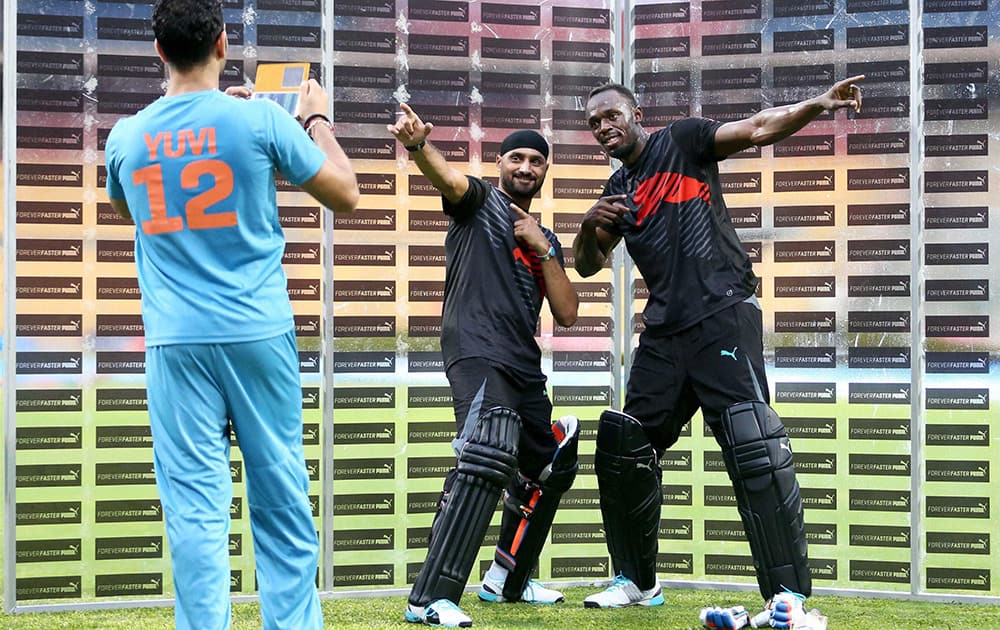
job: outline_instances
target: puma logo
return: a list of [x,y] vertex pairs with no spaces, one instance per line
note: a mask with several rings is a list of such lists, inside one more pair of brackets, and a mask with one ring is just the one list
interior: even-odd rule
[[731,357],[735,361],[737,361],[736,352],[738,349],[738,347],[734,347],[732,351],[720,350],[720,357]]
[[790,453],[792,453],[790,447],[787,443],[783,442],[780,443],[780,448],[789,452]]
[[637,467],[635,468],[643,468],[652,472],[653,470],[651,466],[651,465],[641,462],[636,462],[635,466]]

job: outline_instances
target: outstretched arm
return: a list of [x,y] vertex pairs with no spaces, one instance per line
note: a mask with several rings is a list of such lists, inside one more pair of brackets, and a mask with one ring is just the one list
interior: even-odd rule
[[423,174],[431,183],[450,203],[457,203],[462,199],[469,187],[468,180],[464,174],[449,166],[444,157],[426,140],[433,128],[433,124],[423,122],[415,112],[406,103],[400,103],[403,114],[393,125],[387,125],[388,131],[405,147],[411,148],[409,152],[415,163]]
[[861,91],[855,83],[864,79],[864,75],[858,75],[838,82],[824,94],[794,104],[766,109],[749,118],[723,124],[715,133],[715,155],[720,159],[753,146],[764,146],[772,144],[794,134],[824,111],[833,111],[845,107],[850,107],[860,112],[862,102]]
[[[541,262],[541,267],[546,289],[546,295],[553,318],[560,326],[569,327],[576,322],[578,315],[578,296],[556,254]],[[514,236],[522,245],[530,248],[539,256],[546,256],[554,246],[549,241],[541,230],[536,220],[514,203],[509,205],[519,217],[514,224]]]

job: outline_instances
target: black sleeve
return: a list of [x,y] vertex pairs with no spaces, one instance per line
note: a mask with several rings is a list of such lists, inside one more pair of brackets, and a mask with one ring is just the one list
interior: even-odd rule
[[467,176],[469,186],[462,199],[455,203],[450,202],[449,200],[442,196],[442,206],[445,214],[460,222],[466,220],[471,217],[484,205],[486,198],[489,193],[489,184],[483,180],[475,177]]
[[[617,194],[623,194],[628,192],[621,183],[619,175],[620,169],[613,173],[611,177],[607,180],[602,193],[602,197]],[[606,226],[601,227],[602,230],[614,236],[623,236],[620,227],[620,223],[616,222]]]
[[714,148],[715,142],[715,133],[723,123],[715,120],[703,118],[685,118],[670,125],[670,133],[673,141],[681,150],[698,163],[716,162],[720,160],[715,154]]

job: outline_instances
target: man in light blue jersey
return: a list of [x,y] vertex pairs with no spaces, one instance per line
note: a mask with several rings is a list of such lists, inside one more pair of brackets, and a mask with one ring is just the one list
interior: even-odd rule
[[[116,212],[136,223],[135,251],[146,338],[147,390],[157,485],[163,507],[172,559],[177,629],[216,630],[230,628],[230,571],[228,545],[232,491],[229,458],[230,432],[235,433],[243,455],[264,629],[320,630],[324,625],[315,584],[320,549],[311,509],[302,447],[301,392],[293,317],[281,263],[285,242],[278,218],[274,174],[275,169],[333,211],[351,212],[359,201],[356,177],[327,120],[328,96],[314,80],[301,84],[297,120],[270,101],[235,98],[219,92],[219,77],[226,58],[227,42],[220,0],[156,0],[152,17],[156,50],[169,69],[167,94],[132,117],[117,122],[106,143],[107,193]],[[242,87],[232,93],[248,96]]]

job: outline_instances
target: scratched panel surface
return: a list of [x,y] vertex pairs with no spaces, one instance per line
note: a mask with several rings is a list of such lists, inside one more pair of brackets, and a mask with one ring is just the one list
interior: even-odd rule
[[[633,3],[624,82],[636,89],[652,129],[685,114],[731,119],[815,94],[846,74],[866,73],[864,112],[819,119],[791,140],[722,163],[730,213],[761,277],[771,394],[794,439],[817,585],[906,591],[913,573],[929,591],[996,595],[990,510],[998,497],[990,478],[997,354],[989,221],[995,219],[997,168],[987,159],[998,138],[997,107],[997,6],[975,1],[924,6],[924,166],[920,182],[911,181],[909,11],[897,2],[820,1]],[[283,185],[278,202],[291,247],[286,261],[302,354],[307,451],[319,515],[319,474],[334,475],[334,587],[406,586],[418,568],[441,478],[451,461],[452,414],[438,343],[444,229],[439,201],[384,129],[403,99],[437,123],[434,139],[453,164],[475,176],[494,177],[493,154],[507,130],[539,128],[555,146],[554,165],[533,209],[569,249],[576,226],[611,170],[581,123],[585,91],[613,75],[617,17],[603,1],[552,4],[435,2],[335,3],[333,68],[321,71],[319,0],[225,2],[232,54],[223,85],[248,83],[258,61],[306,60],[333,85],[338,136],[353,159],[365,195],[358,213],[335,220],[334,295],[320,296],[322,269],[315,259],[322,218],[314,203]],[[163,75],[149,43],[148,3],[37,1],[19,2],[17,128],[18,146],[18,355],[17,590],[19,602],[170,595],[145,417],[141,327],[127,225],[119,225],[104,199],[103,143],[113,123],[162,94]],[[577,413],[584,421],[583,471],[564,504],[539,571],[545,579],[607,576],[591,455],[596,419],[617,388],[605,367],[620,360],[635,323],[612,321],[613,278],[607,270],[578,284],[582,320],[562,331],[545,314],[539,334],[556,413]],[[659,567],[661,578],[751,581],[749,557],[714,442],[697,423],[668,455]],[[329,470],[319,462],[321,298],[334,307],[336,357],[333,365],[336,462]],[[238,451],[234,450],[233,591],[255,590]],[[926,458],[915,464],[908,459],[915,425],[925,428]],[[927,554],[919,568],[910,566],[911,535]],[[909,492],[912,473],[927,479],[919,503]],[[910,186],[923,186],[924,212],[910,205]],[[921,504],[925,526],[912,532],[911,508]],[[479,555],[488,562],[497,519]],[[636,276],[633,287],[641,311],[644,287]],[[911,241],[915,220],[924,226],[920,242]]]
[[[336,441],[334,586],[348,588],[411,584],[424,558],[427,536],[444,476],[455,460],[449,445],[456,428],[438,342],[444,278],[444,238],[448,223],[439,196],[384,128],[395,119],[398,102],[405,101],[435,126],[431,139],[452,165],[464,172],[496,181],[495,157],[500,142],[512,129],[529,128],[542,132],[553,145],[553,161],[545,184],[530,210],[558,235],[571,267],[571,244],[581,217],[610,170],[583,124],[582,104],[587,90],[609,78],[613,56],[610,9],[607,2],[479,3],[398,0],[386,3],[336,2],[333,78],[338,137],[355,162],[363,194],[361,208],[352,216],[335,219],[335,363],[333,367]],[[570,330],[555,326],[545,306],[538,336],[556,415],[575,413],[585,423],[581,475],[566,498],[538,570],[543,578],[607,577],[609,570],[600,525],[592,454],[597,415],[613,398],[610,367],[620,356],[612,346],[610,271],[581,284],[580,322]],[[478,557],[483,564],[491,560],[499,519],[498,512]],[[475,567],[471,579],[479,580],[482,566]],[[374,476],[373,464],[386,476]]]
[[926,160],[922,171],[925,206],[923,262],[926,276],[923,294],[926,320],[921,341],[927,357],[923,411],[926,424],[925,478],[926,482],[924,537],[919,545],[926,556],[919,583],[929,592],[956,592],[995,596],[1000,588],[991,579],[1000,568],[994,512],[1000,499],[993,478],[1000,463],[992,446],[1000,429],[1000,415],[996,411],[998,362],[998,275],[996,229],[1000,176],[995,157],[1000,137],[1000,79],[995,69],[1000,40],[997,28],[1000,5],[977,1],[946,2],[930,0],[924,4],[924,136]]
[[[745,118],[762,108],[792,102],[817,94],[845,75],[865,74],[863,112],[822,116],[793,137],[773,146],[733,156],[721,165],[729,212],[760,277],[771,396],[792,437],[806,511],[810,554],[817,586],[909,591],[913,574],[926,590],[995,594],[989,575],[997,563],[986,522],[995,493],[988,482],[993,456],[987,446],[997,421],[988,401],[996,382],[997,336],[990,326],[989,281],[997,275],[989,260],[990,231],[986,231],[998,172],[988,159],[990,145],[997,142],[997,77],[986,69],[997,48],[985,25],[996,23],[996,9],[977,2],[925,4],[924,29],[926,163],[916,182],[911,172],[921,148],[911,145],[909,14],[907,3],[824,0],[809,3],[726,0],[716,2],[636,3],[631,28],[636,42],[629,73],[649,116],[662,127],[681,115],[699,115],[724,120]],[[688,578],[753,580],[752,566],[717,447],[703,429],[695,428],[693,438],[676,446],[690,461],[678,456],[677,507],[666,507],[688,542],[662,544],[662,572]],[[911,462],[911,439],[925,431],[926,457]],[[910,546],[915,537],[926,556],[911,567]],[[925,479],[920,496],[910,496],[911,475]],[[924,210],[911,204],[911,188],[922,188]],[[637,279],[637,310],[642,310],[643,284]],[[925,526],[916,529],[910,510],[917,510]]]
[[[907,8],[875,14],[862,2],[827,0],[809,3],[726,0],[715,2],[636,5],[633,80],[644,102],[653,106],[653,118],[662,127],[678,116],[698,115],[725,121],[747,118],[760,109],[795,102],[823,92],[846,75],[865,74],[865,108],[859,116],[845,111],[823,115],[793,137],[775,145],[737,153],[721,164],[723,188],[733,221],[762,281],[758,293],[765,315],[765,347],[773,406],[783,417],[793,441],[796,468],[803,491],[814,580],[820,584],[909,590],[909,453],[911,341],[911,275]],[[666,507],[672,517],[695,524],[688,542],[663,544],[663,571],[692,578],[754,582],[754,570],[722,459],[706,428],[696,425],[692,437],[677,446],[690,459],[672,479],[688,502]],[[906,494],[904,507],[892,500]],[[860,579],[870,569],[873,579]]]

